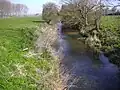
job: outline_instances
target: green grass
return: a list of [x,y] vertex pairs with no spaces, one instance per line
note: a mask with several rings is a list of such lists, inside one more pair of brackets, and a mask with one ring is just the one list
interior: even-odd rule
[[120,40],[119,37],[120,39],[120,16],[105,16],[103,17],[102,18],[101,23],[102,33],[101,33],[103,37],[100,39],[104,39],[105,41],[104,40],[105,46],[106,47],[109,49],[110,49],[114,47],[120,48],[120,42],[119,44]]
[[106,52],[107,56],[108,56],[110,61],[115,64],[119,66],[120,66],[120,52],[119,54],[120,48],[120,16],[103,16],[101,22],[102,20],[102,26],[101,24],[102,29],[101,34],[102,37],[100,37],[101,43],[102,41],[102,45],[101,49]]
[[[0,19],[0,90],[36,90],[38,89],[38,85],[40,90],[47,90],[45,89],[40,89],[45,86],[39,86],[43,84],[37,81],[43,80],[41,78],[43,74],[43,72],[45,73],[52,68],[50,62],[47,61],[51,59],[51,58],[48,53],[45,52],[45,53],[40,56],[42,58],[32,57],[28,57],[24,56],[27,55],[29,51],[30,50],[34,47],[33,46],[35,40],[34,31],[36,30],[36,26],[40,25],[37,23],[33,23],[32,21],[41,19],[39,18],[41,17],[27,17],[17,18],[13,17],[15,18]],[[41,75],[39,74],[42,73]],[[27,50],[24,50],[25,49]]]
[[0,19],[0,29],[5,29],[14,28],[18,28],[22,27],[20,28],[27,27],[32,27],[33,25],[33,28],[36,24],[32,22],[35,20],[40,20],[41,17],[17,17],[19,18],[15,17],[10,17],[12,18]]
[[120,28],[120,16],[103,16],[101,20],[101,26],[103,29],[107,29],[114,30],[118,29],[119,26]]

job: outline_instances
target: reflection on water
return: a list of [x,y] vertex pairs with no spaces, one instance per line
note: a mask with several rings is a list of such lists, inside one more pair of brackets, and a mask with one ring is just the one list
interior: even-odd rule
[[[87,55],[88,54],[83,54],[87,50],[83,50],[85,49],[85,45],[82,43],[76,43],[75,40],[71,39],[67,36],[66,36],[61,33],[59,33],[59,40],[58,38],[59,46],[59,53],[62,53],[62,57],[63,57],[61,61],[62,61],[62,68],[63,66],[66,71],[65,72],[69,71],[70,76],[72,76],[72,78],[69,78],[68,82],[68,86],[70,86],[68,90],[120,90],[120,80],[118,76],[119,71],[117,67],[109,62],[108,58],[104,56],[105,55],[101,52],[99,56],[100,64],[101,65],[97,67],[99,68],[94,67],[94,65],[98,65],[97,63],[93,63],[93,60],[90,59]],[[72,47],[75,47],[77,44],[77,49]],[[78,79],[74,81],[75,78],[77,78]]]
[[99,57],[100,61],[104,64],[102,65],[110,65],[111,64],[108,59],[109,58],[105,57],[106,56],[102,53],[104,52],[100,52]]

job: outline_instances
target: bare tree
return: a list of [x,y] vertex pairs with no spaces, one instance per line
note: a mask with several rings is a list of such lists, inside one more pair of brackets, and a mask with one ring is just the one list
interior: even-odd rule
[[0,7],[1,17],[4,17],[5,13],[6,9],[5,11],[6,7],[5,8],[7,1],[5,0],[0,0]]
[[117,10],[117,8],[115,7],[114,8],[113,6],[112,11],[114,14]]
[[13,15],[24,15],[22,14],[27,13],[28,9],[29,8],[25,5],[21,4],[14,4],[9,1],[11,0],[0,0],[0,17],[7,17]]
[[[98,22],[100,20],[101,14],[101,1],[99,0],[79,0],[73,1],[75,0],[69,0],[69,3],[65,4],[62,8],[61,12],[63,13],[61,14],[66,16],[67,18],[67,16],[70,17],[68,22],[72,21],[71,19],[77,20],[77,21],[72,23],[76,24],[78,23],[79,25],[79,27],[80,33],[81,31],[84,27],[84,32],[86,27],[86,30],[88,26],[92,26],[93,25],[98,28],[95,29],[99,29],[99,25],[95,22]],[[87,32],[89,31],[91,30],[87,30]],[[96,24],[98,25],[95,25]]]
[[11,15],[15,15],[16,13],[15,14],[16,4],[12,4],[11,7]]
[[21,11],[25,14],[23,15],[26,15],[29,9],[28,8],[26,5],[23,5],[23,10]]
[[[98,34],[100,30],[100,21],[102,14],[102,6],[103,8],[102,0],[64,0],[64,5],[62,7],[61,12],[61,16],[64,23],[68,23],[66,24],[71,27],[71,26],[76,28],[79,32],[79,34],[80,34],[85,38],[85,42],[89,44],[90,44],[90,41],[92,45],[90,46],[94,46],[97,42],[98,45],[98,43],[100,44],[99,38]],[[95,44],[92,43],[94,42]]]
[[[102,0],[102,2],[104,5],[104,13],[107,15],[111,14],[110,15],[117,13],[118,13],[119,9],[118,7],[120,7],[120,0]],[[105,11],[106,11],[106,12],[105,13]]]
[[6,0],[4,10],[6,17],[10,16],[11,10],[11,4],[12,6],[11,2],[7,1]]
[[107,7],[112,8],[112,10],[115,10],[116,8],[116,11],[119,6],[120,8],[120,0],[102,0],[104,1],[104,5]]
[[18,17],[21,13],[21,4],[16,4],[16,10],[15,10]]
[[49,23],[51,23],[49,22],[53,20],[57,17],[58,9],[58,8],[56,4],[54,3],[48,2],[50,3],[47,3],[43,5],[42,18],[48,22]]

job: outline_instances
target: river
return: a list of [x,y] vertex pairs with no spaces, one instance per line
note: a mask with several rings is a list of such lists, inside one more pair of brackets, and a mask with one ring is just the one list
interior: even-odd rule
[[[61,53],[61,71],[63,75],[64,79],[64,80],[67,84],[67,90],[120,90],[120,79],[119,70],[117,66],[109,62],[108,58],[101,52],[99,56],[99,61],[97,62],[91,58],[86,54],[85,45],[81,42],[77,43],[74,39],[69,38],[69,36],[62,34],[60,30],[59,35],[58,43],[59,43],[58,53]],[[61,29],[61,24],[58,28],[58,29]]]

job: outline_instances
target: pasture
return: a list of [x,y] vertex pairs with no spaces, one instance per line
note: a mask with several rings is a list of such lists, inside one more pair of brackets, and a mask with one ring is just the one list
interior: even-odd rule
[[40,75],[36,72],[38,71],[39,73],[39,68],[46,70],[49,70],[50,65],[49,64],[47,60],[51,58],[45,53],[46,57],[47,55],[48,57],[42,58],[44,55],[41,56],[42,60],[37,59],[39,58],[33,57],[27,57],[32,54],[30,53],[28,56],[28,52],[34,48],[34,43],[36,39],[34,35],[34,33],[36,30],[36,26],[38,26],[41,24],[32,22],[35,20],[39,20],[42,18],[38,17],[23,17],[19,18],[13,17],[14,18],[10,18],[0,19],[0,90],[36,90],[36,88],[38,88],[37,84],[37,80],[41,79],[40,78]]

